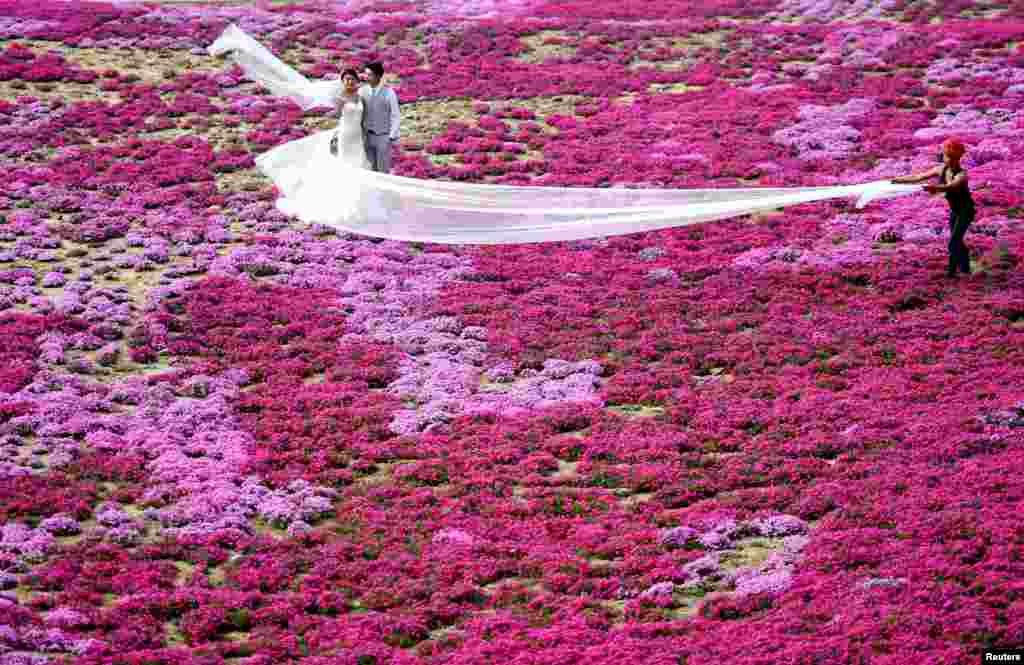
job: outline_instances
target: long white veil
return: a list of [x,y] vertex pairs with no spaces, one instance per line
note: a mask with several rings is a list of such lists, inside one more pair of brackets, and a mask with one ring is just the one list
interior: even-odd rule
[[796,204],[836,198],[857,197],[860,207],[873,199],[919,191],[918,187],[881,182],[850,186],[790,188],[709,189],[639,189],[500,186],[430,181],[346,168],[338,176],[357,183],[353,214],[347,219],[324,222],[336,228],[372,236],[398,240],[458,244],[506,244],[574,240],[642,232],[696,224],[775,209]]
[[[351,232],[397,240],[460,244],[507,244],[570,240],[626,234],[695,224],[777,209],[785,206],[837,198],[855,197],[859,208],[874,200],[918,192],[920,187],[883,181],[845,186],[777,188],[674,189],[579,188],[487,185],[423,180],[346,167],[339,163],[336,168],[338,205],[335,213],[303,219]],[[277,58],[235,25],[230,25],[208,50],[212,55],[227,54],[253,80],[267,87],[275,95],[289,97],[305,109],[330,104],[337,81],[310,81]],[[279,203],[283,209],[303,209],[299,207]]]
[[276,57],[265,47],[234,24],[230,24],[207,50],[209,54],[215,56],[226,55],[245,72],[246,76],[262,85],[275,95],[290,98],[305,110],[320,106],[334,106],[333,96],[340,88],[340,80],[311,81]]

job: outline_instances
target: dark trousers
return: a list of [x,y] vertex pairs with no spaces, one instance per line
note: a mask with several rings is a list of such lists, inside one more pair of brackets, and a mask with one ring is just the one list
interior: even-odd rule
[[949,254],[948,273],[955,274],[958,268],[964,273],[970,274],[970,266],[968,250],[963,240],[969,226],[974,220],[975,214],[974,210],[960,211],[953,210],[950,215],[950,238],[948,246]]
[[364,146],[367,158],[373,171],[377,172],[390,173],[392,162],[392,142],[388,134],[376,134],[368,131],[364,133]]

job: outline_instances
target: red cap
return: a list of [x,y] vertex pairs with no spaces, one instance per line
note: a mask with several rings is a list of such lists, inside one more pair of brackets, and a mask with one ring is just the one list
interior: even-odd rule
[[954,157],[962,157],[966,151],[964,144],[958,138],[947,138],[942,145],[943,151],[948,153]]

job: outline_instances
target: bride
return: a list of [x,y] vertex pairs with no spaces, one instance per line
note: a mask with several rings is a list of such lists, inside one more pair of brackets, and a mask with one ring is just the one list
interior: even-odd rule
[[339,118],[336,128],[315,133],[305,138],[280,145],[255,158],[256,166],[274,182],[281,194],[276,206],[284,213],[295,216],[304,221],[326,223],[336,219],[346,219],[352,212],[353,197],[359,193],[355,186],[346,188],[345,176],[346,168],[369,169],[369,163],[366,156],[362,129],[365,112],[365,103],[359,93],[360,80],[354,68],[342,71],[339,89],[326,97],[339,112]]
[[360,93],[360,79],[355,69],[345,69],[339,78],[310,82],[275,58],[261,45],[232,24],[208,49],[212,55],[229,56],[244,69],[257,64],[258,80],[275,94],[291,98],[303,108],[332,107],[338,111],[338,122],[335,128],[314,133],[307,137],[280,145],[254,158],[256,165],[276,186],[280,194],[276,204],[283,213],[306,222],[338,226],[355,221],[367,209],[358,172],[371,167],[365,153],[363,128],[366,105]]

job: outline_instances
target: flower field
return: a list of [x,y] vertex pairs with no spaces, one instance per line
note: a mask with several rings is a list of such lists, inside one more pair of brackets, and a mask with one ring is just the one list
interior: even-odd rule
[[[272,665],[552,664],[753,665],[976,663],[984,649],[1024,647],[1024,170],[1024,4],[1021,0],[355,0],[333,3],[160,3],[0,0],[0,561],[0,665]],[[587,241],[494,247],[453,247],[382,241],[291,221],[274,209],[275,191],[254,167],[254,155],[334,123],[330,115],[271,97],[204,49],[233,21],[311,78],[374,59],[385,61],[403,106],[398,173],[412,177],[512,184],[603,187],[799,186],[865,182],[930,168],[945,137],[960,136],[979,215],[967,236],[974,274],[945,280],[948,205],[940,196],[915,195],[858,209],[843,200],[703,225]]]

